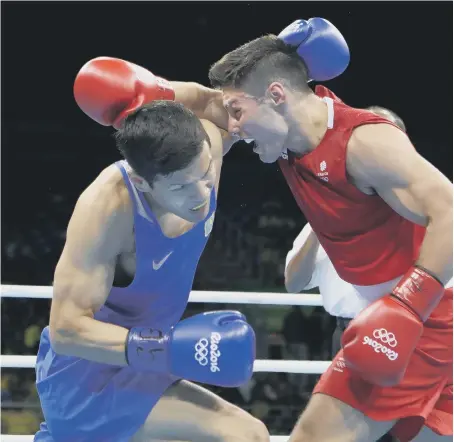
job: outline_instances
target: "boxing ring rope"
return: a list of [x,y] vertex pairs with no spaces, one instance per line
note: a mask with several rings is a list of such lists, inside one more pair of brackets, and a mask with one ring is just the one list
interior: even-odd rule
[[[218,303],[241,304],[281,305],[322,306],[321,295],[305,294],[271,293],[249,292],[213,291],[191,291],[189,301],[193,303]],[[10,285],[1,285],[1,297],[47,299],[52,297],[52,287],[48,286],[32,286]]]
[[[321,306],[321,295],[304,294],[269,293],[249,292],[214,291],[192,291],[189,298],[189,302],[196,303],[217,303],[240,304]],[[330,361],[307,361],[285,360],[256,360],[254,364],[254,372],[275,372],[317,374],[323,373],[330,366]],[[48,299],[52,297],[52,287],[45,286],[1,285],[1,297],[17,298]],[[1,355],[0,366],[4,368],[35,368],[36,356],[10,355]],[[1,435],[1,440],[7,442],[33,442],[33,435]],[[271,442],[284,442],[288,440],[288,436],[271,436]]]
[[[1,435],[1,441],[4,442],[33,442],[33,436],[27,435]],[[287,442],[289,437],[290,436],[271,436],[270,438],[271,442]]]
[[[288,360],[256,360],[254,364],[254,372],[269,372],[292,373],[317,374],[323,373],[326,370],[330,363],[329,361],[310,361]],[[1,355],[1,368],[34,368],[36,359],[36,356],[5,355]]]

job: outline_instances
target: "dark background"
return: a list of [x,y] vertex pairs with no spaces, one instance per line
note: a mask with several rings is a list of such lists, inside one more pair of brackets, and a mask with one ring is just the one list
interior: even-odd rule
[[[351,49],[351,65],[341,77],[326,84],[351,106],[381,105],[390,108],[403,118],[417,150],[451,179],[452,172],[452,3],[448,2],[175,2],[9,2],[2,4],[2,217],[3,243],[15,235],[31,235],[30,229],[42,230],[45,207],[56,198],[63,198],[71,207],[82,189],[109,163],[119,158],[111,136],[112,129],[98,126],[79,110],[73,99],[72,86],[77,71],[87,60],[100,55],[116,56],[142,65],[171,80],[197,81],[207,85],[208,67],[226,52],[249,40],[266,33],[277,33],[295,19],[321,16],[333,22],[344,35]],[[240,218],[242,209],[259,210],[265,201],[279,200],[281,213],[297,221],[298,227],[304,222],[276,165],[262,165],[246,145],[240,144],[226,157],[221,188],[219,209]],[[3,278],[17,283],[48,284],[52,276],[21,271],[10,269],[2,262]],[[66,224],[70,213],[61,210],[53,217],[54,229]]]
[[[379,105],[390,108],[403,118],[416,149],[452,180],[452,2],[279,2],[76,2],[3,2],[1,14],[2,50],[2,190],[2,284],[51,285],[55,265],[64,242],[66,225],[78,195],[105,166],[119,158],[112,139],[112,129],[99,126],[83,114],[75,104],[72,93],[73,80],[80,67],[91,58],[103,55],[125,58],[171,80],[194,81],[207,85],[208,67],[226,52],[247,41],[267,33],[277,33],[297,18],[323,17],[335,24],[345,37],[351,49],[351,64],[343,76],[325,84],[348,104],[358,107]],[[195,289],[282,291],[282,268],[286,253],[305,222],[276,165],[263,165],[245,144],[239,143],[225,158],[215,229],[197,271]],[[35,353],[37,340],[33,338],[47,322],[48,301],[2,300],[2,353]],[[31,397],[14,387],[2,388],[2,398],[26,400]],[[275,319],[271,328],[279,333],[282,322]],[[11,385],[22,384],[22,377],[14,377]],[[274,433],[288,431],[287,427],[276,426]],[[9,431],[20,431],[8,424]]]

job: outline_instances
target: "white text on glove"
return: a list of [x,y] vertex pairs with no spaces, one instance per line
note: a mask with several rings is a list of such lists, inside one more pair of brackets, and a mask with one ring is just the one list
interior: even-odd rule
[[208,352],[210,355],[210,368],[211,372],[219,372],[218,359],[221,355],[221,353],[219,350],[218,345],[221,340],[221,335],[216,332],[212,332],[210,338],[210,344],[207,338],[202,338],[196,343],[194,347],[195,351],[195,359],[200,365],[204,366],[208,364]]
[[393,333],[387,331],[387,330],[383,328],[374,330],[373,334],[374,338],[381,340],[383,344],[367,336],[363,337],[363,344],[371,346],[375,352],[379,353],[381,352],[387,356],[389,360],[396,360],[398,357],[398,353],[393,350],[384,344],[386,344],[387,344],[391,347],[397,347],[397,341]]

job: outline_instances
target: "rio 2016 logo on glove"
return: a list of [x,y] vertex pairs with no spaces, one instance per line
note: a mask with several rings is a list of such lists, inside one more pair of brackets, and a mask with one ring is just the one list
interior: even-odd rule
[[375,329],[373,333],[374,338],[381,341],[383,343],[380,343],[373,339],[367,336],[363,337],[363,345],[369,345],[373,348],[375,352],[379,353],[381,352],[385,354],[388,358],[388,359],[393,361],[398,358],[398,353],[393,350],[389,347],[393,348],[397,346],[397,340],[394,334],[390,332],[383,328],[379,329]]
[[[207,338],[202,338],[196,343],[194,347],[195,351],[195,359],[200,365],[205,366],[210,362],[210,368],[211,372],[217,372],[221,371],[218,365],[218,359],[221,355],[221,352],[219,350],[218,345],[221,340],[221,335],[216,332],[212,332],[210,338],[210,343]],[[209,354],[209,361],[208,358],[208,352]]]

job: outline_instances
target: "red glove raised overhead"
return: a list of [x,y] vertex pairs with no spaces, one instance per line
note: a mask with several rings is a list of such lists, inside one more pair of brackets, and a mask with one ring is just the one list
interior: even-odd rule
[[77,103],[84,113],[97,122],[105,126],[112,126],[119,130],[124,119],[142,105],[155,100],[174,100],[175,96],[173,88],[167,80],[155,76],[147,70],[137,65],[120,59],[107,57],[98,57],[86,63],[77,74],[74,85],[74,96]]
[[342,342],[344,357],[347,366],[358,372],[360,376],[374,384],[381,386],[390,386],[398,384],[403,378],[410,359],[417,345],[423,331],[423,324],[440,301],[444,293],[444,286],[436,279],[420,268],[414,267],[408,271],[397,285],[391,294],[376,301],[364,310],[349,324],[342,337]]

